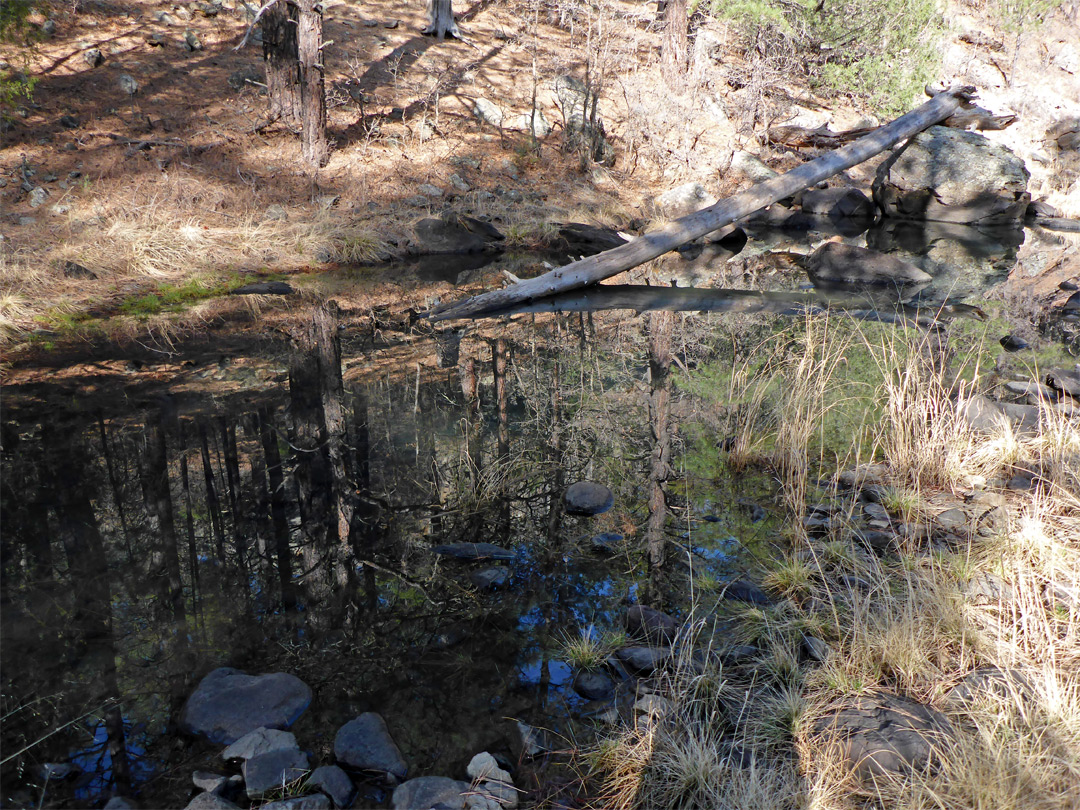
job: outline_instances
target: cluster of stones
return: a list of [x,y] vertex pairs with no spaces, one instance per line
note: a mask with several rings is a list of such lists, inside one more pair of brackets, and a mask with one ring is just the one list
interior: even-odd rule
[[337,732],[334,743],[334,761],[312,769],[309,754],[301,749],[290,728],[311,703],[311,690],[296,677],[283,672],[252,676],[227,667],[209,672],[189,698],[180,717],[181,730],[226,746],[220,755],[225,762],[240,763],[240,774],[227,775],[197,770],[193,775],[194,786],[201,790],[187,805],[187,810],[228,810],[239,807],[237,801],[259,802],[265,810],[326,810],[351,807],[357,792],[352,775],[377,776],[394,788],[391,802],[394,809],[438,806],[456,810],[511,810],[518,805],[518,792],[509,773],[487,751],[475,755],[467,768],[468,782],[439,777],[408,778],[408,766],[383,719],[378,713],[366,712],[345,723]]

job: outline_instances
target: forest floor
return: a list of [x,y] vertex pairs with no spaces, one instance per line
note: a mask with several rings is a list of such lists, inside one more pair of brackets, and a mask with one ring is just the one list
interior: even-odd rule
[[[843,129],[878,121],[853,98],[818,96],[796,82],[759,81],[736,47],[737,37],[726,23],[695,14],[693,48],[685,87],[670,90],[659,76],[660,26],[653,4],[622,2],[552,4],[533,0],[463,4],[457,10],[465,41],[425,38],[423,6],[379,0],[325,3],[324,50],[333,154],[327,167],[314,173],[302,165],[298,134],[266,121],[260,43],[251,41],[239,50],[253,11],[235,0],[217,6],[138,0],[42,3],[31,19],[37,39],[31,47],[0,45],[0,62],[37,80],[31,99],[14,100],[0,149],[3,244],[0,271],[0,338],[14,357],[80,336],[83,343],[199,331],[250,314],[250,304],[219,296],[246,281],[320,272],[335,265],[409,254],[416,249],[415,221],[447,209],[489,220],[503,231],[511,248],[541,245],[563,222],[576,221],[628,229],[656,218],[655,195],[687,181],[698,181],[719,198],[751,183],[730,162],[744,149],[782,171],[803,159],[763,143],[764,128],[781,122]],[[991,30],[981,3],[961,2],[952,17],[941,80],[974,82],[994,112],[1019,111],[1022,123],[994,136],[1037,158],[1047,123],[1078,111],[1077,77],[1055,63],[1076,35],[1076,21],[1062,11],[1059,23],[1023,37],[999,33],[1004,51],[961,41],[963,31]],[[566,73],[588,81],[600,96],[598,110],[616,154],[614,166],[602,167],[563,149],[563,119],[552,82]],[[339,296],[346,306],[398,305],[416,307],[453,287],[420,283],[398,267],[359,275]],[[1077,188],[1060,188],[1038,159],[1031,160],[1033,197],[1043,196],[1068,214],[1080,213]],[[554,129],[541,139],[513,126],[535,106]],[[494,103],[504,114],[501,128],[480,121],[474,111],[479,98]],[[138,90],[129,96],[123,76],[134,80]],[[850,179],[864,184],[869,178],[856,169]]]

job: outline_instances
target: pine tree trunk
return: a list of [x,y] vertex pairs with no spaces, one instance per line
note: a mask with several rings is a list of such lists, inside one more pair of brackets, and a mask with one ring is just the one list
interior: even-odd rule
[[268,114],[272,120],[280,120],[293,127],[299,127],[302,119],[298,46],[298,8],[284,0],[280,0],[266,11],[260,23],[262,36],[269,104]]
[[322,57],[322,6],[313,0],[300,0],[300,10],[298,30],[298,47],[300,66],[300,90],[302,109],[302,151],[304,159],[309,165],[316,168],[327,164],[329,156],[329,146],[326,129],[327,124]]
[[649,411],[652,431],[652,446],[649,479],[649,517],[646,530],[650,571],[655,582],[664,561],[664,526],[667,516],[666,483],[669,477],[671,440],[670,423],[670,383],[671,348],[674,317],[671,312],[659,311],[650,314],[648,322],[648,337],[650,380]]

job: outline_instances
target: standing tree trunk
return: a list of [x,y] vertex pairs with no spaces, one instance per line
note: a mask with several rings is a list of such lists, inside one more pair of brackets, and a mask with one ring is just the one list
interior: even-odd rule
[[297,5],[280,0],[266,11],[260,22],[262,35],[269,105],[268,113],[271,120],[280,120],[292,127],[299,127],[302,120],[298,42],[298,10]]
[[461,34],[456,24],[452,8],[452,0],[428,0],[427,11],[429,25],[421,31],[425,35],[437,36],[441,41],[448,34],[454,38],[461,39]]
[[669,89],[679,93],[686,88],[686,75],[688,67],[688,20],[686,0],[660,0],[663,9],[664,31],[661,54],[661,69],[664,80]]
[[327,164],[329,156],[329,146],[326,129],[326,110],[324,86],[324,69],[322,61],[322,6],[314,0],[300,0],[300,9],[298,29],[298,46],[300,69],[300,92],[302,108],[302,152],[305,160],[310,166],[318,168]]

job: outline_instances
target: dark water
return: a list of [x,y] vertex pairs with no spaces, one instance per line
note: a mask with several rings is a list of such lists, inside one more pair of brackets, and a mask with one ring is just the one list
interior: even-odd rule
[[[271,335],[218,347],[203,342],[169,353],[87,363],[5,391],[3,428],[2,793],[5,806],[98,807],[113,791],[129,792],[140,807],[176,807],[189,801],[193,769],[224,770],[216,748],[176,732],[177,713],[202,676],[218,666],[294,673],[313,689],[314,702],[293,729],[315,765],[330,763],[336,729],[364,710],[382,713],[413,774],[460,775],[471,756],[485,750],[517,758],[519,721],[548,730],[556,749],[588,744],[598,708],[574,692],[565,639],[620,630],[626,610],[648,587],[676,617],[688,608],[688,583],[730,581],[770,553],[781,524],[769,476],[726,476],[715,463],[724,438],[686,389],[674,388],[672,459],[663,575],[650,577],[646,548],[650,470],[649,351],[640,320],[579,295],[555,308],[571,315],[450,325],[345,313],[341,316],[342,388],[325,385],[326,356]],[[946,301],[978,300],[1015,262],[1017,239],[923,232],[872,236],[902,244],[937,281],[899,309],[807,291],[795,275],[773,278],[769,294],[750,293],[767,282],[727,268],[730,293],[623,289],[609,307],[710,312],[679,317],[669,348],[687,376],[732,348],[732,331],[767,338],[780,313],[836,306],[859,312],[898,312],[913,322]],[[477,591],[468,575],[491,564],[440,559],[431,547],[464,540],[496,543],[514,551],[506,585]],[[606,483],[615,493],[615,508],[592,519],[565,515],[560,496],[569,483],[585,479]],[[614,556],[596,554],[589,540],[603,531],[625,536]],[[79,772],[63,781],[43,778],[47,763],[72,763]],[[748,255],[778,240],[773,231],[752,232]],[[573,780],[554,765],[530,784]],[[453,274],[498,272],[498,267],[453,267]],[[363,801],[386,799],[372,783]],[[708,271],[690,260],[687,275]],[[505,350],[505,371],[493,358]],[[425,265],[423,274],[451,272]]]

